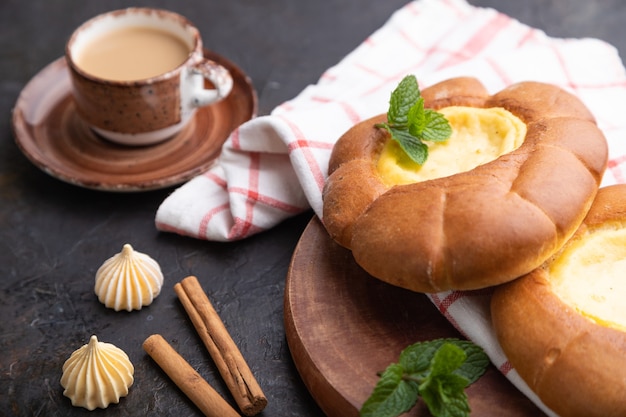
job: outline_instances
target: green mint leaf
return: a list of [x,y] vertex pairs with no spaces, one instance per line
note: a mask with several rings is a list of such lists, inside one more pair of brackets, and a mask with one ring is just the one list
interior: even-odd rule
[[414,406],[418,398],[418,382],[404,379],[404,370],[400,364],[391,364],[382,374],[372,394],[363,405],[360,411],[360,417],[395,417],[408,411]]
[[435,353],[431,361],[431,375],[450,374],[461,366],[465,361],[467,356],[462,348],[450,342],[444,342]]
[[393,127],[389,129],[392,138],[398,142],[406,154],[415,162],[421,165],[425,162],[428,157],[428,146],[425,144],[418,138],[412,135],[407,130],[397,129]]
[[412,374],[430,372],[431,361],[439,348],[445,343],[447,339],[438,339],[430,341],[424,342],[419,342],[409,346],[402,351],[399,358],[399,362],[408,373]]
[[437,142],[446,141],[451,135],[452,129],[447,119],[442,114],[431,109],[425,109],[424,114],[425,126],[422,130],[422,136],[423,140]]
[[410,75],[403,78],[396,89],[392,93],[390,99],[388,112],[387,113],[388,123],[393,126],[408,126],[408,116],[409,110],[420,97],[421,95],[416,77],[412,75]]
[[437,417],[453,415],[467,416],[469,412],[469,407],[464,389],[469,383],[468,379],[464,377],[453,373],[463,364],[467,356],[463,349],[450,342],[444,342],[434,354],[431,361],[431,371],[419,388],[420,394],[432,414]]
[[410,373],[420,372],[420,370],[427,369],[430,373],[433,359],[437,353],[444,344],[452,344],[464,350],[465,343],[473,344],[472,343],[458,339],[450,338],[443,338],[424,342],[419,342],[409,346],[402,351],[399,358],[399,363]]
[[481,347],[471,342],[460,340],[455,342],[455,345],[463,349],[466,355],[466,360],[454,373],[463,377],[469,381],[469,385],[473,383],[484,374],[490,362],[489,358]]
[[423,130],[427,127],[424,106],[424,100],[420,97],[410,109],[408,115],[408,130],[410,134],[418,138],[423,138]]
[[443,115],[433,110],[424,108],[424,103],[416,77],[412,75],[405,76],[391,94],[387,116],[387,123],[377,123],[376,127],[386,129],[394,140],[398,141],[401,147],[412,160],[421,165],[428,159],[428,147],[423,140],[439,142],[447,140],[452,132],[451,126]]
[[420,387],[420,393],[431,414],[436,417],[468,417],[471,410],[468,403],[467,396],[461,386],[467,383],[467,380],[455,374],[441,375],[431,379]]
[[470,409],[464,389],[479,378],[485,371],[490,362],[483,349],[469,341],[452,338],[446,338],[416,343],[405,348],[401,353],[397,364],[391,364],[382,375],[371,396],[364,404],[361,411],[361,417],[396,417],[412,408],[420,395],[434,417],[468,417]]
[[468,379],[470,384],[476,381],[485,371],[490,362],[489,358],[481,347],[475,344],[470,341],[453,338],[443,338],[429,341],[416,343],[405,348],[401,353],[399,359],[399,363],[403,366],[407,373],[421,373],[426,370],[430,371],[431,362],[434,357],[436,352],[446,343],[452,344],[463,350],[466,356],[465,361],[453,372]]

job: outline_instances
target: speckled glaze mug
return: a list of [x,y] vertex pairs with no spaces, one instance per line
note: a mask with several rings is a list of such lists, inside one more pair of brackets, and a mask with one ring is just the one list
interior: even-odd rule
[[[233,81],[227,69],[213,61],[204,58],[203,45],[198,29],[182,16],[165,10],[146,8],[129,8],[105,13],[89,20],[76,29],[66,45],[66,58],[70,72],[76,109],[81,118],[98,134],[112,141],[127,145],[147,145],[164,141],[178,133],[192,118],[197,108],[215,103],[227,96],[232,89]],[[214,88],[207,88],[205,80],[209,81]]]

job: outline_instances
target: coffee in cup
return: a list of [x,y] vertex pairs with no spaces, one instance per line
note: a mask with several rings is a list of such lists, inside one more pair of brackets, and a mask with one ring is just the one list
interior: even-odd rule
[[191,52],[188,45],[180,38],[160,29],[147,27],[128,27],[111,31],[95,38],[91,43],[92,47],[87,44],[79,54],[75,54],[74,59],[77,66],[87,73],[103,79],[119,81],[133,81],[151,78],[172,71],[186,60]]
[[[74,99],[78,114],[96,132],[109,140],[128,145],[145,145],[165,140],[176,134],[189,122],[197,108],[215,103],[229,94],[233,83],[232,78],[224,67],[204,57],[202,41],[198,31],[186,18],[168,11],[148,8],[129,8],[99,15],[80,26],[69,39],[66,48],[66,57],[71,75]],[[205,88],[205,79],[210,81],[214,88]]]

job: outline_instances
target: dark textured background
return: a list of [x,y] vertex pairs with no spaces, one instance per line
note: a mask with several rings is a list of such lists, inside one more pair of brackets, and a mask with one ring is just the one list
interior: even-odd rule
[[[21,89],[40,69],[63,54],[65,40],[79,23],[101,12],[132,5],[167,8],[185,15],[199,27],[207,46],[236,63],[251,77],[259,95],[259,114],[267,114],[275,106],[299,93],[384,23],[393,11],[405,4],[406,0],[223,0],[167,1],[1,0],[0,11],[0,416],[73,416],[84,415],[131,416],[144,415],[169,416],[198,416],[198,410],[182,395],[144,353],[140,344],[151,333],[161,333],[208,381],[232,403],[223,383],[172,290],[173,284],[188,275],[198,276],[226,325],[255,373],[269,400],[264,416],[317,416],[322,414],[302,383],[292,361],[285,341],[282,309],[284,281],[292,251],[311,213],[300,215],[263,234],[235,243],[212,243],[157,232],[152,221],[158,205],[172,189],[135,194],[111,194],[77,188],[50,177],[29,163],[15,145],[10,124],[10,113]],[[602,38],[626,53],[626,4],[620,0],[472,0],[471,4],[494,7],[553,36]],[[87,342],[91,333],[125,350],[135,365],[135,385],[119,405],[91,412],[71,406],[59,383],[62,365],[72,351]],[[159,261],[167,282],[153,305],[138,312],[114,312],[103,307],[93,294],[94,273],[104,260],[119,251],[125,242]]]

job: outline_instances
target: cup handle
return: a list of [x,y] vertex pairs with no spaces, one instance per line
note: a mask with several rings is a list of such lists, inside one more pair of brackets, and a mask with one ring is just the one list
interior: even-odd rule
[[233,80],[231,75],[227,69],[212,60],[205,59],[191,67],[191,74],[195,76],[201,76],[205,79],[209,80],[215,87],[215,89],[208,89],[202,88],[194,90],[192,101],[193,107],[202,107],[220,101],[228,95],[232,89],[233,85]]

